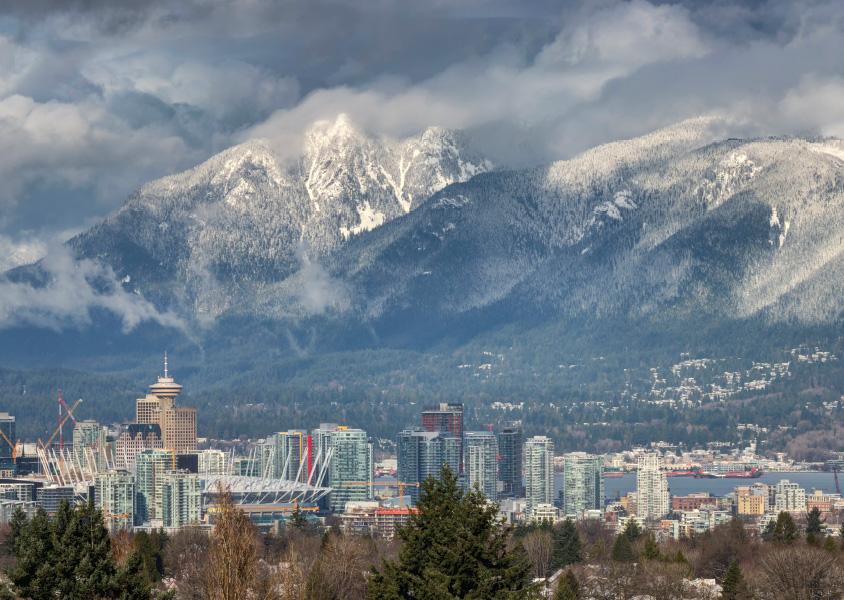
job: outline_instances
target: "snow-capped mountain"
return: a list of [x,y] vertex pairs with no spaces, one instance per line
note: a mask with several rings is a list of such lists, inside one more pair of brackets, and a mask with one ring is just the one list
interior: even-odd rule
[[[844,307],[844,260],[844,145],[839,139],[724,139],[722,121],[702,117],[639,138],[611,143],[549,165],[521,170],[493,170],[460,133],[433,128],[407,140],[391,141],[363,135],[346,118],[314,125],[297,160],[280,160],[268,142],[252,141],[230,149],[191,170],[147,184],[114,215],[69,243],[78,256],[107,264],[125,288],[194,321],[220,325],[215,334],[225,343],[232,333],[221,316],[247,323],[279,323],[283,334],[266,342],[268,348],[288,343],[297,353],[376,345],[419,345],[474,336],[517,323],[516,332],[546,326],[573,334],[607,326],[639,331],[701,332],[710,324],[745,322],[756,328],[839,324]],[[305,351],[289,332],[307,322]]]
[[69,242],[78,255],[108,263],[129,288],[161,304],[181,306],[181,310],[202,318],[213,318],[229,310],[248,307],[266,284],[282,281],[346,241],[411,211],[437,190],[490,169],[491,163],[472,151],[462,133],[433,127],[414,137],[397,141],[367,136],[342,115],[333,122],[319,122],[307,133],[299,159],[282,160],[267,141],[250,141],[224,151],[191,170],[151,182],[140,189],[115,215]]
[[463,317],[493,322],[540,319],[580,323],[620,318],[629,323],[690,323],[709,318],[717,321],[761,318],[766,322],[829,323],[838,320],[844,310],[842,284],[844,273],[844,145],[838,140],[771,139],[711,141],[718,122],[698,118],[641,138],[601,146],[569,160],[536,169],[487,173],[438,192],[414,212],[350,243],[336,259],[335,272],[353,286],[360,313],[368,319],[398,323],[395,317],[457,321]]

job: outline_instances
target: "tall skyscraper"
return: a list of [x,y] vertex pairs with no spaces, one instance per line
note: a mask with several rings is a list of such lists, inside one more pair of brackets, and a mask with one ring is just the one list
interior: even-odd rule
[[12,460],[13,450],[13,445],[17,443],[16,432],[16,424],[15,417],[6,412],[0,412],[0,429],[5,437],[5,439],[0,439],[0,469],[5,470],[12,469],[14,465]]
[[563,510],[565,515],[572,515],[579,516],[586,510],[603,509],[604,501],[603,457],[580,452],[574,452],[564,455],[564,469]]
[[[420,484],[430,477],[438,478],[444,466],[448,466],[456,476],[460,462],[461,445],[457,438],[447,433],[431,432],[415,428],[400,431],[397,439],[398,455],[397,475],[399,482]],[[407,487],[406,492],[414,503],[419,499],[419,487]]]
[[162,509],[161,519],[164,527],[176,528],[199,523],[201,519],[201,496],[202,488],[199,476],[195,474],[183,473],[171,473],[163,476],[162,489]]
[[136,503],[135,519],[136,524],[162,519],[162,488],[166,475],[175,469],[175,458],[173,452],[166,450],[144,450],[136,455],[135,460]]
[[315,486],[320,480],[320,476],[323,476],[321,481],[323,486],[330,486],[330,457],[332,454],[332,434],[340,428],[336,423],[321,423],[319,428],[313,430],[311,434],[311,448],[309,473],[312,473],[311,482]]
[[176,406],[176,399],[183,388],[169,375],[167,356],[165,352],[164,361],[164,377],[159,377],[156,383],[150,386],[148,395],[136,401],[136,422],[146,424],[158,424],[161,429],[163,447],[176,453],[191,453],[196,451],[196,408]]
[[107,527],[113,531],[119,529],[129,529],[134,525],[135,511],[135,478],[131,473],[122,470],[99,473],[95,480],[95,504],[102,512]]
[[491,501],[496,501],[498,496],[498,444],[496,436],[491,432],[465,432],[464,440],[466,487],[470,490],[477,488]]
[[460,457],[456,474],[462,474],[463,470],[463,424],[464,408],[462,403],[440,403],[436,405],[424,407],[421,417],[423,430],[430,432],[438,432],[451,435],[458,441],[460,453]]
[[276,441],[277,445],[276,456],[279,471],[279,477],[284,480],[306,482],[308,477],[307,468],[308,459],[307,454],[308,448],[307,444],[308,432],[304,430],[291,430],[284,432],[276,433]]
[[500,495],[504,497],[522,497],[524,493],[523,474],[523,433],[520,424],[510,424],[501,429],[498,435],[498,450],[500,458],[498,466],[499,478],[502,483],[502,490]]
[[363,501],[372,499],[373,461],[372,445],[365,431],[341,427],[331,433],[331,443],[333,450],[333,455],[330,462],[330,477],[332,489],[330,503],[332,510],[336,512],[343,512],[346,502],[355,501]]
[[637,484],[636,500],[637,504],[637,516],[646,521],[658,520],[666,516],[670,509],[670,500],[667,479],[664,469],[661,456],[656,453],[648,453],[638,457]]
[[524,464],[526,487],[526,507],[529,515],[537,505],[553,504],[554,475],[553,464],[554,443],[550,438],[543,436],[535,436],[528,439],[524,445]]
[[[106,445],[107,429],[95,421],[91,420],[85,420],[76,422],[73,432],[72,442],[73,452],[81,467],[92,472],[106,469]],[[92,460],[94,464],[89,464]]]

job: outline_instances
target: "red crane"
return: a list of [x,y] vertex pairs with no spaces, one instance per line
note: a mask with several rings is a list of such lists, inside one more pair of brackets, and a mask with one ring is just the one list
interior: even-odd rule
[[[57,427],[59,434],[59,447],[63,449],[63,426],[69,417],[76,426],[77,422],[73,414],[73,409],[64,401],[62,389],[59,386],[58,393],[58,421],[57,419],[58,427]],[[63,411],[66,411],[67,415],[63,415]]]

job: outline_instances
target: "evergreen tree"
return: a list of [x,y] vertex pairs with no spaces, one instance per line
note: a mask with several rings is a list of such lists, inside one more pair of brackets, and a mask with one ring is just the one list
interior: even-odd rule
[[573,520],[567,518],[563,523],[553,529],[553,545],[551,567],[554,571],[579,562],[582,560],[582,544],[575,524]]
[[658,545],[653,534],[649,534],[646,538],[642,556],[644,559],[651,560],[661,560],[662,556]]
[[49,518],[40,507],[29,523],[19,533],[16,545],[16,565],[8,574],[10,579],[22,597],[29,598],[33,600],[45,600],[54,598],[55,578],[53,532]]
[[630,518],[628,521],[623,532],[623,534],[631,543],[636,542],[643,533],[641,528],[635,519]]
[[807,515],[806,533],[807,543],[814,545],[820,543],[823,522],[820,511],[816,506]]
[[773,533],[773,540],[780,543],[787,544],[792,544],[798,537],[798,532],[797,527],[792,517],[788,512],[783,511],[779,513]]
[[673,562],[680,564],[683,564],[688,565],[688,561],[685,556],[682,550],[678,549],[677,552],[674,557]]
[[635,561],[635,554],[629,537],[624,532],[616,537],[612,552],[612,560],[620,562],[631,562]]
[[17,552],[16,543],[21,533],[26,527],[28,524],[28,517],[19,505],[14,512],[9,523],[10,527],[8,535],[5,541],[5,547],[7,554],[14,556]]
[[834,538],[831,536],[826,536],[824,543],[824,549],[830,552],[836,552],[838,548],[837,547]]
[[397,561],[385,561],[380,570],[373,572],[367,595],[372,600],[397,600],[407,598],[447,600],[455,599],[492,600],[517,600],[534,597],[536,593],[530,579],[531,566],[518,545],[513,551],[508,548],[509,531],[503,527],[497,516],[498,508],[488,503],[483,495],[474,491],[463,493],[457,485],[456,476],[445,466],[439,479],[428,478],[423,484],[417,512],[398,533],[403,542]]
[[302,530],[306,528],[308,524],[307,520],[305,516],[302,512],[297,504],[294,509],[293,513],[291,514],[290,523],[292,527],[298,530]]
[[[78,562],[74,571],[74,590],[76,594],[67,597],[90,598],[108,597],[115,592],[116,568],[111,552],[110,538],[103,522],[101,511],[93,506],[93,502],[89,501],[74,512],[78,517],[71,522],[62,550],[78,557]],[[76,550],[71,550],[71,545],[77,545]]]
[[776,527],[776,522],[771,518],[766,525],[762,533],[762,537],[763,541],[770,542],[774,540],[775,529]]
[[737,561],[733,560],[730,564],[722,582],[722,587],[721,600],[745,600],[751,598],[741,570]]
[[578,600],[580,597],[580,585],[575,575],[571,570],[567,570],[560,578],[553,597],[553,600]]
[[120,591],[119,600],[149,600],[152,594],[152,588],[149,579],[148,569],[141,551],[135,549],[130,555],[125,565],[119,572],[117,576],[117,586]]

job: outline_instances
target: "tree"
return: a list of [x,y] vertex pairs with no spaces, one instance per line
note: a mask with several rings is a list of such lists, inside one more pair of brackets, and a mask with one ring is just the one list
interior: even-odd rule
[[577,529],[573,520],[568,517],[562,524],[554,528],[553,533],[553,552],[551,566],[552,570],[560,569],[579,562],[582,560],[582,544]]
[[635,554],[630,539],[625,533],[621,533],[616,538],[612,552],[612,559],[617,562],[631,562],[635,561]]
[[533,567],[533,576],[537,578],[543,578],[548,576],[551,568],[551,563],[553,551],[553,539],[551,534],[543,528],[537,528],[527,533],[522,539],[521,543],[526,555]]
[[776,522],[771,518],[766,525],[762,533],[762,537],[763,541],[770,542],[774,540],[775,529],[776,527]]
[[291,526],[299,530],[303,530],[307,527],[308,523],[307,519],[300,509],[297,503],[295,507],[290,519]]
[[55,567],[52,563],[54,555],[53,533],[48,516],[40,507],[36,513],[24,528],[19,532],[16,544],[16,566],[7,574],[21,596],[35,600],[54,598],[55,580]]
[[797,527],[790,513],[783,511],[779,513],[773,533],[773,541],[784,544],[792,544],[798,537],[798,532]]
[[530,577],[531,567],[519,544],[512,549],[508,548],[509,532],[498,519],[496,506],[488,503],[483,495],[475,491],[463,492],[457,485],[456,476],[445,466],[439,479],[428,478],[423,484],[417,512],[398,533],[403,543],[397,561],[384,561],[380,570],[373,571],[367,596],[372,600],[396,600],[408,598],[447,600],[456,599],[513,600],[533,597],[536,593]]
[[24,530],[28,523],[28,517],[19,505],[15,510],[10,521],[9,532],[5,541],[5,546],[6,552],[10,555],[15,555],[16,551],[16,543],[22,531]]
[[631,543],[637,541],[642,534],[642,530],[636,520],[631,518],[627,522],[623,533],[628,539]]
[[553,598],[553,600],[578,600],[580,597],[580,585],[575,575],[571,570],[567,570],[559,579]]
[[748,600],[750,597],[741,569],[737,561],[733,560],[730,565],[721,584],[722,585],[721,600]]
[[653,534],[648,534],[646,537],[644,547],[642,554],[642,558],[649,560],[662,560],[662,555],[658,545]]
[[808,543],[814,545],[818,544],[820,541],[823,522],[820,511],[817,507],[815,507],[807,514],[806,531],[806,538]]
[[839,598],[844,594],[844,574],[836,563],[836,557],[822,550],[811,547],[796,547],[782,546],[764,555],[759,562],[759,585],[762,597],[780,600],[826,599]]
[[211,534],[207,571],[207,580],[206,597],[215,600],[239,600],[248,596],[255,579],[257,568],[257,546],[255,529],[248,517],[234,504],[230,492],[219,489],[215,524]]

